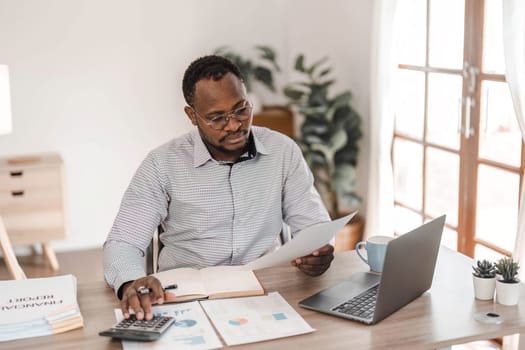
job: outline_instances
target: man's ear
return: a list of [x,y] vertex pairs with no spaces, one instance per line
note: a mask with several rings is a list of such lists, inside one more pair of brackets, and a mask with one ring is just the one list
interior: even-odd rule
[[193,125],[197,125],[196,117],[194,112],[192,108],[188,106],[185,106],[184,109],[185,112],[188,117],[192,123]]

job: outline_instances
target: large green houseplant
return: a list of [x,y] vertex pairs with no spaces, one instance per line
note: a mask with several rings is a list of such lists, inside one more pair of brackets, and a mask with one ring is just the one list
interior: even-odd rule
[[335,82],[330,76],[332,69],[328,66],[326,57],[309,65],[305,63],[304,55],[300,54],[296,59],[294,69],[303,76],[304,80],[288,84],[284,89],[284,94],[288,99],[290,105],[295,107],[300,115],[304,118],[301,128],[300,143],[305,157],[315,176],[316,185],[324,199],[332,217],[339,217],[340,200],[344,201],[346,205],[355,208],[360,204],[361,200],[355,190],[355,171],[359,151],[358,142],[362,136],[361,129],[361,118],[351,105],[351,92],[346,90],[334,95],[330,94],[330,89]]
[[215,54],[222,56],[230,60],[238,66],[244,78],[245,85],[248,92],[252,92],[254,82],[257,81],[273,92],[275,92],[274,75],[275,72],[280,72],[280,68],[276,59],[276,53],[274,49],[268,46],[260,45],[256,45],[254,48],[257,54],[256,58],[251,58],[240,54],[233,49],[227,46],[222,46],[215,50]]

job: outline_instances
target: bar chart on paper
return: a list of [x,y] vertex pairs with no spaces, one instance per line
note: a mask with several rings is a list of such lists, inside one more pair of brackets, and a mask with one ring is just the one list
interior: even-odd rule
[[[173,316],[176,320],[168,331],[158,340],[154,342],[148,343],[132,341],[122,341],[124,350],[154,349],[159,350],[185,349],[192,350],[205,350],[222,348],[222,344],[199,304],[197,301],[192,302],[177,304],[171,304],[153,307],[153,313],[164,316]],[[120,309],[115,309],[115,314],[118,321],[123,317]]]
[[200,301],[202,307],[227,345],[235,345],[261,341],[308,333],[315,331],[306,322],[286,301],[279,293],[274,292],[264,296],[246,297],[242,298],[222,299]]
[[240,326],[244,325],[248,323],[248,320],[246,318],[238,317],[239,318],[234,318],[228,321],[229,324],[233,326]]

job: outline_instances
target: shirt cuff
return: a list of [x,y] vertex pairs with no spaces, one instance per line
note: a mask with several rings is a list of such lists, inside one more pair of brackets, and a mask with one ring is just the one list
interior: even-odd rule
[[132,272],[134,271],[128,271],[130,272],[123,273],[116,278],[113,286],[115,293],[119,300],[123,299],[122,298],[122,288],[125,283],[134,281],[135,280],[146,276],[144,272],[135,271],[135,273]]

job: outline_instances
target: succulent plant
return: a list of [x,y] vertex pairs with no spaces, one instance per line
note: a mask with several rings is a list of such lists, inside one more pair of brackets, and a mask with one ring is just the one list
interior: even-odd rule
[[519,268],[519,264],[511,258],[504,257],[497,261],[495,266],[496,268],[496,272],[502,276],[501,281],[505,283],[515,283],[519,282],[517,276]]
[[476,266],[471,267],[474,269],[473,275],[480,278],[494,278],[496,274],[496,269],[495,264],[485,259],[483,260],[478,260]]

